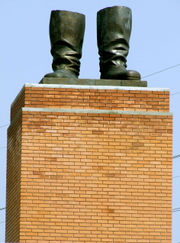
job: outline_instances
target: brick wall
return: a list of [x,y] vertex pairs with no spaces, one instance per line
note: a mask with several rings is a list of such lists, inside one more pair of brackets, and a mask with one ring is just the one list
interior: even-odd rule
[[20,220],[20,207],[21,185],[21,152],[22,130],[22,121],[21,116],[18,116],[12,123],[8,130],[7,156],[7,182],[6,189],[7,193],[6,200],[6,237],[7,235],[6,241],[11,242],[19,242]]
[[25,85],[13,103],[11,109],[11,120],[13,119],[19,109],[24,106],[27,107],[36,107],[67,108],[90,109],[97,109],[120,110],[129,110],[152,111],[160,111],[164,112],[169,111],[169,90],[163,90],[163,91],[144,88],[135,89],[127,88],[122,89],[122,86],[116,89],[112,89],[108,87],[104,88],[94,89],[96,88],[84,88],[82,85],[80,89],[78,86],[66,85],[54,85],[54,87],[50,87],[50,85],[44,85],[43,89],[40,88],[39,85]]
[[[22,99],[21,94],[12,105],[12,113],[16,120],[9,129],[8,146],[11,150],[15,146],[17,152],[8,156],[7,187],[7,210],[6,241],[33,242],[134,242],[171,242],[171,208],[172,186],[172,117],[168,109],[169,105],[168,100],[169,94],[168,90],[130,89],[102,89],[70,87],[39,85],[27,85],[24,89],[24,108],[17,114],[21,107],[18,100]],[[14,178],[13,171],[15,167],[18,178]],[[17,191],[17,200],[12,203]],[[17,212],[17,218],[10,218]]]

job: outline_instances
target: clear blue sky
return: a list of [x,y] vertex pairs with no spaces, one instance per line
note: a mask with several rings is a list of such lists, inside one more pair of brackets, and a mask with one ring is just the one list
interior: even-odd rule
[[[6,168],[6,137],[7,127],[1,127],[2,125],[9,124],[10,106],[15,97],[25,83],[38,83],[45,74],[51,71],[51,66],[52,58],[50,54],[49,32],[49,18],[51,10],[70,10],[86,14],[86,29],[83,50],[80,78],[99,78],[99,70],[96,37],[96,12],[101,9],[109,6],[120,5],[128,6],[132,9],[133,17],[133,26],[130,44],[130,52],[128,58],[128,69],[138,70],[143,77],[147,75],[174,65],[180,64],[180,0],[124,0],[120,1],[116,0],[99,0],[95,1],[79,0],[0,0],[0,77],[1,81],[0,96],[0,152],[1,156],[0,163],[0,208],[5,206]],[[180,154],[180,114],[179,110],[180,102],[180,65],[164,72],[145,78],[148,82],[149,87],[169,88],[171,93],[171,111],[174,115],[173,155]],[[180,208],[180,158],[173,159],[173,208]],[[180,212],[173,212],[173,243],[180,243]],[[0,242],[4,242],[4,230],[5,212],[0,210]]]

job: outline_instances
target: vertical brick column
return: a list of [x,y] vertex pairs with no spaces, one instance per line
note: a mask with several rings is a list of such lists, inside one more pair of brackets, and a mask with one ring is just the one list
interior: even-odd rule
[[90,86],[66,85],[34,85],[26,84],[13,103],[11,109],[11,124],[8,130],[7,194],[6,237],[7,242],[100,242],[134,242],[171,242],[171,228],[172,166],[172,115],[169,111],[169,91],[165,89]]

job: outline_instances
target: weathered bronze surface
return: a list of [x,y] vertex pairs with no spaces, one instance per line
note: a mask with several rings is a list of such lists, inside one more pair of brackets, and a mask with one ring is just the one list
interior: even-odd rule
[[79,74],[80,66],[80,60],[82,53],[82,46],[84,34],[85,26],[85,16],[79,13],[67,11],[61,11],[57,10],[51,12],[50,25],[50,33],[51,49],[51,53],[53,57],[53,61],[52,66],[54,73],[46,74],[45,77],[58,77],[77,78]]
[[[112,7],[104,8],[97,13],[97,39],[100,58],[100,65],[101,79],[130,80],[141,80],[140,74],[136,71],[130,70],[126,70],[126,60],[129,50],[129,42],[132,24],[132,16],[131,11],[128,7],[120,6],[114,6]],[[55,10],[51,12],[50,25],[50,30],[51,52],[53,59],[52,65],[54,72],[45,75],[45,77],[70,78],[78,78],[80,67],[80,60],[82,53],[82,48],[85,26],[85,16],[79,13],[68,11]]]
[[129,41],[131,32],[132,22],[132,16],[131,11],[128,7],[120,6],[113,6],[115,7],[110,7],[100,10],[97,14],[97,34],[98,44],[100,59],[100,70],[102,79],[113,79],[136,80],[140,80],[140,74],[136,71],[130,70],[126,70],[126,58],[128,54],[129,50]]

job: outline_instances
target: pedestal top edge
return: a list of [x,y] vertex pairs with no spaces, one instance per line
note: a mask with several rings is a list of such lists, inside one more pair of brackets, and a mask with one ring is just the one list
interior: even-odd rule
[[145,91],[149,92],[153,91],[158,92],[168,92],[171,90],[168,88],[155,88],[141,87],[123,86],[107,86],[89,85],[74,85],[68,84],[70,85],[58,84],[39,84],[29,83],[25,83],[13,101],[11,105],[11,107],[13,106],[16,101],[22,93],[26,87],[29,88],[47,88],[52,89],[50,88],[57,89],[55,88],[64,89],[82,89],[106,90],[118,90],[135,91]]
[[141,87],[123,86],[110,86],[86,85],[74,85],[68,84],[70,85],[58,84],[37,84],[25,83],[24,87],[29,87],[46,88],[60,88],[80,89],[94,89],[105,90],[103,89],[110,90],[132,90],[139,91],[159,91],[163,92],[166,91],[166,92],[171,90],[168,88],[155,88]]

